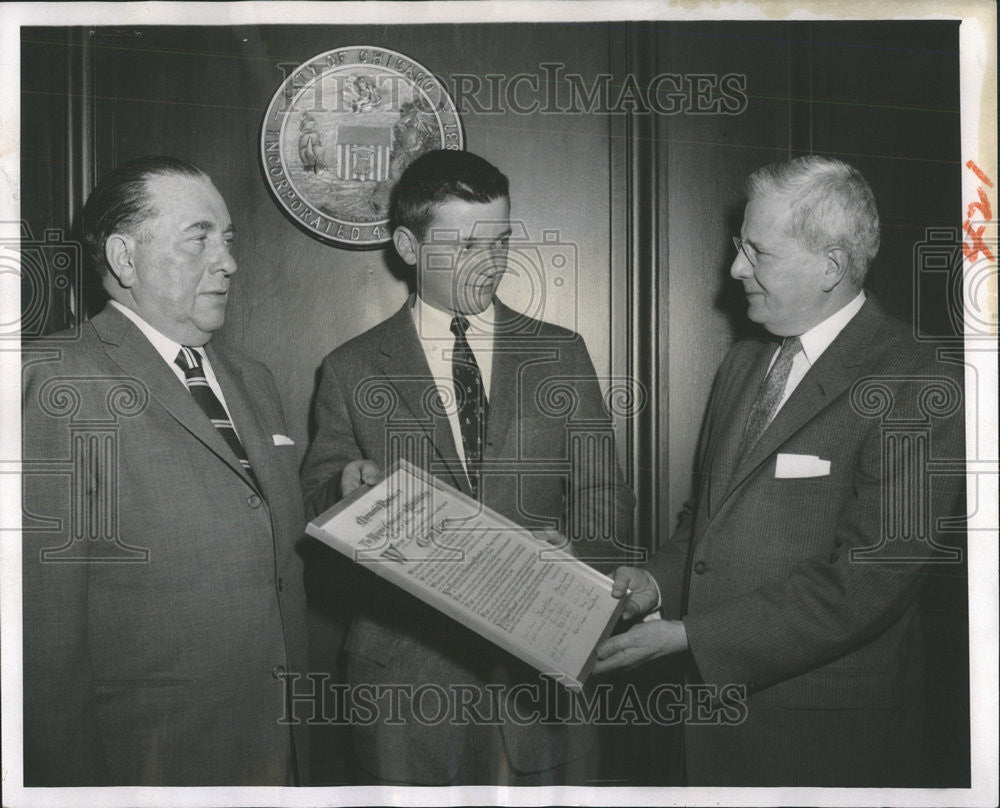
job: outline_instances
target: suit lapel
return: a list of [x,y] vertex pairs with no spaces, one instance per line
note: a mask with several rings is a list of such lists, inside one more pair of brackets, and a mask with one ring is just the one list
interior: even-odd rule
[[414,423],[424,431],[440,460],[449,472],[455,486],[471,496],[471,488],[457,452],[449,421],[443,410],[442,402],[418,337],[411,312],[411,302],[407,301],[403,306],[388,322],[379,348],[381,361],[380,368],[386,379],[396,392],[402,405],[412,414]]
[[708,450],[710,475],[709,484],[709,512],[713,513],[722,502],[732,480],[740,450],[744,428],[761,384],[767,371],[774,348],[773,342],[761,342],[755,355],[737,371],[737,376],[727,387],[719,407],[719,412],[728,414],[719,436]]
[[518,410],[520,403],[518,392],[522,381],[519,377],[523,356],[523,345],[519,343],[518,320],[524,317],[496,300],[495,305],[495,326],[492,350],[492,365],[489,402],[489,419],[487,425],[487,453],[504,445],[505,438],[512,425],[520,416]]
[[222,436],[211,423],[186,388],[138,328],[111,305],[90,321],[101,339],[107,356],[127,374],[143,384],[167,413],[243,478],[249,482],[242,467]]
[[805,425],[815,418],[854,383],[877,341],[876,333],[885,315],[873,301],[868,300],[860,311],[845,327],[805,375],[751,451],[736,468],[727,487],[727,498],[751,474],[774,454],[784,443]]
[[[269,477],[274,465],[270,460],[270,439],[260,420],[250,392],[240,371],[229,360],[210,344],[206,348],[212,367],[225,399],[225,403],[252,468],[266,499],[268,491],[274,490]],[[237,462],[235,468],[250,482],[241,465]]]

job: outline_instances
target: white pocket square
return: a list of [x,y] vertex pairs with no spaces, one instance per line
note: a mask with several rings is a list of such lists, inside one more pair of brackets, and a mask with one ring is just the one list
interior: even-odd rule
[[284,435],[280,434],[273,434],[272,436],[273,442],[275,446],[294,445],[295,441],[288,437]]
[[775,472],[775,478],[802,478],[830,476],[830,461],[812,455],[786,454],[778,453]]

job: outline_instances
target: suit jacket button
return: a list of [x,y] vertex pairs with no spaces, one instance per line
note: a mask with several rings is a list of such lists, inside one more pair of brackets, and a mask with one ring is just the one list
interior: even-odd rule
[[255,509],[260,507],[262,500],[258,495],[254,494],[248,497],[247,503],[250,507]]
[[282,592],[285,587],[285,583],[282,577],[279,577],[277,580],[276,585],[278,592]]
[[286,668],[282,665],[275,665],[271,672],[274,679],[280,680],[286,672]]
[[704,573],[707,569],[707,565],[702,561],[698,561],[693,565],[693,569],[695,573],[700,575]]

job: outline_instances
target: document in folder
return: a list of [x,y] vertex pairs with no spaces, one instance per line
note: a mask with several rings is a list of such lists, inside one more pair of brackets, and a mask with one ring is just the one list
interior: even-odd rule
[[361,488],[308,524],[307,533],[474,631],[529,664],[574,689],[582,687],[596,659],[595,648],[610,633],[624,606],[624,600],[611,597],[612,580],[565,552],[534,537],[532,533],[405,461],[398,461],[379,485]]

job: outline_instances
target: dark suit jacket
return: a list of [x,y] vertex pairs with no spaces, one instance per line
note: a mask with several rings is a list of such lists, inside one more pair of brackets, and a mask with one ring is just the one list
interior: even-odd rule
[[[481,496],[482,502],[519,524],[532,528],[556,528],[568,536],[576,555],[608,570],[618,562],[628,533],[634,499],[621,482],[610,425],[592,363],[578,334],[521,315],[497,302],[497,320]],[[316,401],[317,432],[303,466],[303,487],[309,515],[320,512],[338,500],[341,470],[348,461],[368,457],[386,468],[400,455],[464,492],[471,493],[407,303],[394,316],[332,352],[324,361]],[[471,684],[488,701],[484,685],[527,680],[542,689],[539,677],[508,655],[408,595],[367,573],[347,641],[349,683],[433,683],[446,687]],[[423,725],[404,709],[402,724],[392,724],[386,711],[372,725],[352,727],[358,762],[380,778],[422,784],[468,782],[477,776],[459,762],[464,754],[489,755],[489,748],[469,749],[488,742],[475,726]],[[509,719],[500,727],[508,758],[519,773],[549,770],[585,752],[590,733],[566,733],[564,726],[517,726]]]
[[[907,785],[920,778],[922,763],[922,652],[916,602],[923,557],[936,556],[928,542],[936,519],[961,511],[956,498],[960,476],[918,479],[929,458],[950,460],[963,457],[962,366],[937,362],[931,350],[915,344],[910,334],[869,299],[804,377],[749,455],[736,466],[742,430],[776,344],[749,340],[738,343],[722,363],[713,389],[699,451],[695,516],[655,555],[650,567],[663,592],[667,616],[676,617],[683,600],[694,682],[747,686],[749,699],[715,727],[689,721],[684,730],[688,784],[854,786]],[[778,453],[818,456],[831,462],[828,476],[776,478]],[[900,533],[916,535],[918,522],[924,539],[901,540]],[[904,438],[907,431],[927,438]]]
[[206,349],[260,487],[254,485],[190,394],[134,324],[111,306],[83,326],[78,340],[54,338],[25,346],[23,383],[24,535],[24,725],[25,781],[31,785],[285,785],[296,764],[305,772],[305,736],[297,727],[294,749],[289,727],[278,723],[286,714],[281,671],[305,666],[304,598],[301,562],[292,548],[305,527],[293,446],[274,446],[272,435],[288,433],[272,376],[262,364],[212,343]]

